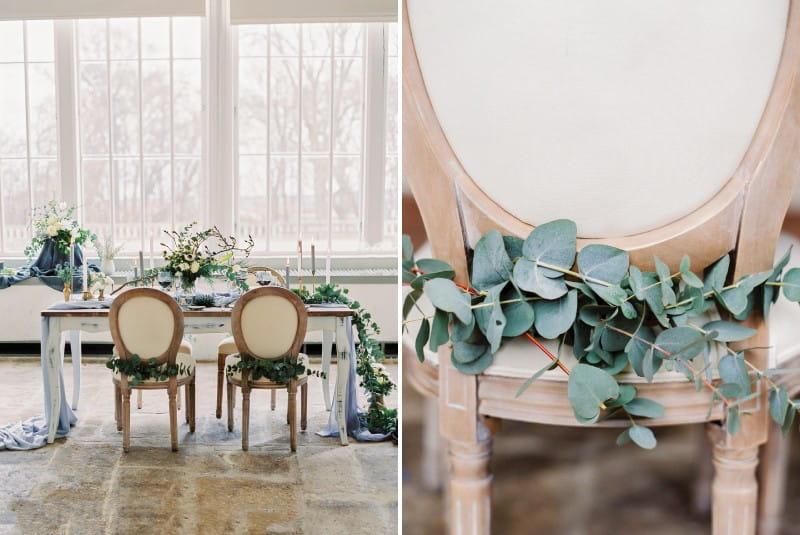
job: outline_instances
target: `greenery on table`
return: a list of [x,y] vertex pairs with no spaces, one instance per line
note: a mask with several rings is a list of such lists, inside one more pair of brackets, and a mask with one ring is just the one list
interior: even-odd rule
[[[517,395],[548,370],[558,367],[568,374],[568,398],[578,422],[589,424],[618,413],[625,413],[632,424],[618,438],[619,445],[631,441],[648,450],[657,444],[653,432],[636,418],[661,418],[665,407],[652,400],[640,397],[634,385],[620,384],[614,376],[631,369],[650,383],[661,368],[682,372],[698,389],[709,389],[711,408],[722,402],[728,433],[737,434],[743,414],[742,404],[759,396],[758,382],[763,380],[768,387],[771,418],[788,433],[800,403],[789,399],[788,392],[770,379],[782,370],[759,370],[744,358],[744,349],[729,348],[728,342],[743,342],[757,332],[739,323],[757,313],[766,318],[781,289],[789,301],[800,302],[800,268],[784,270],[789,260],[789,250],[772,269],[731,281],[731,256],[726,254],[706,269],[702,278],[691,270],[690,258],[684,257],[677,272],[672,273],[665,264],[655,257],[656,272],[647,272],[629,264],[628,252],[607,245],[591,244],[576,252],[576,224],[568,220],[558,220],[536,227],[525,240],[490,231],[477,242],[470,261],[470,286],[454,283],[455,271],[448,263],[434,259],[415,259],[409,238],[403,237],[403,281],[412,287],[403,304],[404,327],[409,321],[421,321],[415,345],[418,358],[423,361],[426,344],[432,352],[451,342],[451,363],[465,374],[480,374],[492,364],[493,356],[507,339],[524,336],[548,355],[552,361],[525,381]],[[560,348],[569,344],[578,363],[570,370],[536,338],[558,339]],[[436,309],[434,315],[407,320],[424,293]],[[702,315],[715,307],[735,320],[702,321]],[[713,348],[725,355],[712,363]]]
[[216,297],[212,294],[198,294],[194,296],[191,304],[197,306],[211,307],[215,306],[216,302]]
[[68,264],[58,264],[56,267],[56,274],[58,278],[62,281],[65,287],[72,287],[73,279],[76,273],[76,269],[72,265]]
[[240,373],[245,370],[249,370],[250,378],[255,381],[265,378],[273,382],[280,383],[287,383],[292,380],[296,379],[304,374],[322,376],[321,373],[307,368],[295,359],[287,358],[271,360],[255,358],[244,354],[240,354],[240,360],[234,365],[228,365],[227,370],[228,376],[237,371]]
[[352,322],[356,329],[359,343],[356,347],[356,371],[361,379],[359,386],[363,388],[367,394],[369,406],[364,421],[370,432],[392,435],[393,439],[397,440],[397,410],[384,407],[384,399],[395,387],[382,364],[385,356],[376,337],[380,332],[380,328],[372,318],[371,314],[363,308],[359,302],[352,299],[347,288],[342,288],[335,284],[320,284],[312,294],[306,288],[293,290],[307,304],[335,303],[345,305],[356,312]]
[[172,377],[176,377],[180,375],[189,375],[191,372],[191,368],[181,363],[177,363],[170,365],[166,362],[160,363],[154,358],[147,360],[142,360],[139,355],[133,354],[130,359],[123,359],[117,356],[112,356],[106,363],[106,367],[117,373],[128,375],[132,385],[136,386],[147,380],[152,379],[160,381],[165,381]]
[[33,235],[31,242],[23,251],[30,260],[37,254],[45,243],[52,240],[57,250],[64,254],[69,254],[71,244],[80,245],[96,239],[96,236],[87,229],[81,228],[75,216],[75,212],[77,208],[74,204],[68,205],[64,202],[57,202],[52,200],[45,204],[33,209],[32,219]]
[[249,235],[241,247],[236,237],[223,235],[216,226],[208,229],[196,230],[197,222],[193,222],[179,231],[164,231],[172,243],[160,243],[164,247],[163,256],[166,264],[158,271],[169,271],[175,276],[180,275],[185,286],[192,287],[200,277],[210,282],[215,275],[220,275],[247,291],[248,287],[244,282],[237,281],[236,275],[240,267],[232,262],[235,253],[241,253],[248,258],[254,245],[253,239]]

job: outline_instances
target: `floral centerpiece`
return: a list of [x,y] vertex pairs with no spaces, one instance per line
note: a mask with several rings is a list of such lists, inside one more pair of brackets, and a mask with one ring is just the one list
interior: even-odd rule
[[71,244],[80,245],[97,238],[89,230],[82,228],[75,217],[76,206],[50,200],[47,204],[34,208],[32,217],[33,231],[33,237],[30,245],[24,249],[26,256],[31,259],[40,251],[45,244],[52,243],[58,253],[65,256],[69,254]]
[[[210,281],[214,275],[221,275],[232,282],[236,282],[236,271],[230,262],[236,252],[243,253],[244,257],[248,257],[255,243],[250,235],[244,242],[244,246],[240,247],[236,238],[232,236],[224,236],[217,227],[196,231],[197,221],[178,231],[165,231],[171,240],[171,244],[165,243],[160,244],[165,248],[163,255],[166,264],[162,269],[170,272],[175,276],[181,276],[184,287],[188,289],[193,288],[200,277]],[[247,289],[246,284],[242,283],[243,289]]]
[[104,297],[104,293],[107,288],[113,287],[114,282],[112,278],[106,274],[102,273],[94,274],[90,274],[90,288],[94,291],[99,291],[98,299],[103,301]]

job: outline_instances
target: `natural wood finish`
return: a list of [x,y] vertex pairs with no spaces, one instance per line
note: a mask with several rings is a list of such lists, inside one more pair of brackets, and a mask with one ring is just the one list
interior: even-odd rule
[[283,274],[282,274],[277,270],[273,268],[265,266],[254,266],[246,269],[250,273],[255,273],[263,271],[269,272],[278,282],[282,286],[286,286],[286,281]]
[[[169,405],[171,446],[173,451],[178,451],[177,395],[179,387],[184,385],[191,394],[187,396],[187,420],[193,433],[195,429],[195,372],[193,368],[188,376],[180,379],[173,377],[164,382],[148,382],[132,385],[127,374],[120,374],[119,378],[113,377],[115,406],[115,418],[118,430],[123,430],[123,451],[128,453],[130,444],[130,399],[132,390],[167,390]],[[120,359],[130,359],[132,354],[125,344],[119,329],[118,317],[120,310],[129,299],[138,298],[154,299],[164,303],[169,307],[174,321],[172,338],[166,351],[155,358],[160,362],[174,365],[183,335],[183,315],[181,309],[171,297],[161,291],[149,288],[137,288],[127,290],[114,300],[108,312],[110,331]]]
[[[297,446],[296,395],[298,386],[302,388],[301,427],[305,431],[307,418],[307,387],[308,375],[283,383],[270,381],[263,378],[255,382],[249,379],[249,370],[243,370],[239,381],[231,374],[227,374],[228,410],[228,430],[233,431],[233,411],[234,389],[238,386],[242,391],[242,450],[248,450],[249,443],[250,394],[252,389],[286,389],[288,394],[287,420],[290,427],[290,449],[294,452]],[[289,290],[279,287],[268,286],[254,289],[247,292],[238,300],[231,315],[233,336],[237,347],[242,355],[246,355],[252,358],[264,358],[251,352],[242,330],[241,319],[246,306],[253,300],[270,296],[280,297],[290,302],[294,307],[298,316],[298,323],[292,344],[287,353],[270,360],[275,360],[287,357],[297,359],[305,337],[307,321],[306,307],[298,296]]]
[[[684,254],[691,256],[693,269],[698,271],[726,252],[734,251],[734,278],[771,267],[778,232],[800,169],[800,86],[797,77],[800,60],[800,0],[791,1],[784,46],[770,96],[749,148],[727,184],[709,201],[689,215],[656,229],[634,235],[602,239],[578,239],[579,249],[589,243],[604,243],[628,250],[633,264],[650,270],[656,255],[675,270]],[[410,383],[439,398],[440,432],[450,444],[450,528],[452,533],[489,533],[489,477],[488,473],[489,439],[480,417],[485,416],[567,425],[576,425],[566,395],[566,382],[542,380],[518,398],[514,396],[524,379],[460,374],[450,363],[449,349],[442,349],[437,367],[407,359]],[[467,283],[467,254],[473,240],[490,229],[524,238],[534,228],[501,208],[471,179],[448,142],[429,99],[418,63],[406,7],[403,12],[403,174],[413,192],[430,242],[433,256],[452,263],[458,282]],[[766,441],[767,405],[763,397],[757,411],[744,419],[740,433],[731,438],[714,423],[709,424],[716,473],[713,486],[714,534],[753,534],[755,527],[757,488],[755,477],[758,446]],[[695,393],[691,384],[671,383],[637,384],[641,395],[664,403],[667,412],[655,425],[716,421],[723,417],[719,407],[708,418],[708,392]],[[759,317],[746,322],[759,331],[757,337],[746,342],[749,347],[770,345],[767,327]],[[745,357],[758,367],[766,367],[767,350],[748,350]],[[618,426],[622,423],[611,417],[597,425]]]

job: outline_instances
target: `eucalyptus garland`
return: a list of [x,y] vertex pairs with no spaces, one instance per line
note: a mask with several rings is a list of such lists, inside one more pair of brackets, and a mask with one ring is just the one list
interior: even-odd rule
[[312,294],[306,288],[294,290],[306,304],[334,303],[343,304],[356,312],[352,322],[356,329],[359,343],[356,347],[356,371],[361,379],[359,386],[366,390],[369,406],[365,419],[365,423],[370,432],[388,434],[397,440],[397,410],[386,408],[383,404],[384,399],[395,387],[381,362],[385,355],[376,337],[380,332],[380,328],[370,313],[363,308],[359,302],[352,299],[347,288],[342,288],[335,284],[320,284]]
[[282,359],[264,359],[254,358],[244,354],[240,354],[240,358],[236,365],[227,365],[227,373],[230,377],[236,370],[240,373],[245,370],[249,370],[251,379],[256,381],[265,378],[273,382],[280,383],[287,383],[292,380],[296,379],[304,374],[310,375],[325,376],[320,372],[305,368],[305,366],[296,360],[287,357]]
[[[432,352],[451,342],[452,365],[465,374],[478,374],[487,369],[506,340],[524,335],[553,360],[522,384],[518,396],[546,371],[558,367],[568,374],[568,398],[578,423],[590,424],[622,410],[632,423],[618,438],[618,444],[632,442],[648,450],[657,444],[653,431],[636,418],[661,418],[665,408],[657,402],[638,396],[634,385],[619,383],[614,377],[629,368],[650,383],[661,368],[682,372],[698,389],[707,388],[711,393],[711,405],[723,403],[728,433],[737,434],[741,424],[741,405],[759,395],[756,383],[762,380],[768,385],[771,418],[788,433],[800,403],[789,398],[788,392],[770,379],[782,370],[759,370],[744,358],[744,349],[732,350],[727,343],[745,341],[757,332],[738,323],[756,312],[766,318],[781,291],[789,301],[800,302],[800,268],[786,270],[791,248],[771,269],[731,281],[731,255],[725,254],[705,270],[702,278],[691,270],[691,260],[685,255],[677,272],[671,273],[667,265],[655,257],[655,272],[643,271],[630,264],[627,251],[603,244],[590,244],[577,251],[576,224],[569,220],[557,220],[536,227],[525,240],[491,231],[479,239],[470,258],[470,286],[454,283],[455,271],[448,263],[435,259],[415,259],[407,235],[403,244],[403,281],[412,287],[403,304],[404,327],[411,321],[421,321],[415,344],[418,357],[423,361],[426,344]],[[570,345],[578,364],[569,369],[537,339],[557,339],[562,346]],[[433,315],[407,320],[424,293],[436,309]],[[736,320],[704,321],[701,316],[713,308]],[[714,349],[722,350],[722,357],[713,362]]]
[[154,379],[160,381],[165,381],[172,377],[176,377],[180,375],[189,375],[191,372],[191,368],[181,363],[177,363],[170,365],[166,362],[160,363],[154,358],[147,360],[140,359],[139,355],[134,354],[130,359],[123,359],[113,355],[106,363],[107,368],[117,373],[127,375],[132,385],[136,386],[147,380]]

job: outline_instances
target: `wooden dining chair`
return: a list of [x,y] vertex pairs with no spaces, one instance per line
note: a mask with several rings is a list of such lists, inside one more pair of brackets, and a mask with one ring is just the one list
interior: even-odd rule
[[114,299],[109,312],[110,331],[115,345],[115,356],[127,361],[137,354],[144,362],[154,358],[160,363],[182,366],[182,373],[166,380],[148,379],[136,385],[132,384],[128,375],[115,372],[113,376],[115,391],[115,414],[118,430],[123,430],[123,451],[128,452],[130,440],[130,398],[132,390],[167,390],[169,405],[171,445],[174,452],[178,450],[177,395],[179,387],[187,385],[186,405],[187,419],[192,433],[195,429],[195,362],[191,354],[179,351],[184,330],[183,313],[173,298],[161,291],[149,288],[135,288],[124,292]]
[[[235,341],[233,336],[228,336],[219,342],[217,362],[218,369],[217,378],[217,394],[216,417],[221,419],[223,385],[224,377],[225,360],[228,356],[239,352],[236,346]],[[268,271],[280,286],[286,286],[286,282],[284,276],[277,270],[273,268],[264,266],[255,266],[247,269],[248,275],[246,282],[249,288],[253,288],[257,287],[257,278],[256,273],[260,271]],[[271,409],[275,411],[276,405],[276,390],[270,391]]]
[[[771,268],[778,234],[800,169],[800,4],[799,0],[731,4],[716,0],[700,3],[684,0],[640,6],[618,0],[593,4],[575,0],[479,3],[407,0],[403,14],[403,172],[420,209],[433,254],[455,267],[457,281],[468,284],[468,255],[481,235],[491,230],[523,238],[538,224],[564,217],[577,221],[580,248],[591,243],[609,244],[629,251],[631,264],[652,271],[656,255],[675,272],[685,254],[698,272],[727,252],[734,252],[734,278]],[[423,364],[407,359],[412,384],[438,399],[440,432],[447,445],[448,525],[453,534],[482,534],[490,532],[491,486],[490,460],[493,436],[501,419],[573,426],[577,424],[567,397],[567,379],[558,369],[546,373],[520,396],[515,396],[523,382],[546,364],[535,346],[521,340],[504,343],[488,369],[478,376],[462,374],[451,365],[449,349],[429,353]],[[712,520],[714,534],[752,534],[756,527],[759,486],[756,479],[759,446],[767,441],[767,403],[764,397],[736,435],[731,437],[720,423],[721,410],[708,411],[710,396],[664,371],[651,384],[630,376],[640,395],[663,404],[667,411],[653,425],[706,423],[713,450]],[[759,331],[746,346],[764,348],[776,340],[776,309],[767,324],[759,317],[746,323]],[[769,364],[768,349],[751,349],[745,358],[763,370]],[[611,419],[596,425],[623,427],[627,422]],[[786,358],[797,353],[777,349],[774,354]]]
[[297,420],[296,397],[298,386],[301,391],[301,429],[305,430],[307,426],[307,374],[284,383],[272,381],[266,378],[253,379],[247,369],[240,371],[235,368],[242,354],[257,359],[279,360],[288,357],[308,367],[308,357],[300,352],[306,332],[307,314],[305,306],[298,296],[286,288],[268,286],[251,290],[242,295],[235,305],[231,316],[233,335],[239,353],[227,356],[225,363],[226,367],[228,411],[228,430],[233,432],[234,422],[233,414],[235,387],[242,388],[242,449],[247,450],[249,446],[250,395],[253,389],[286,389],[288,393],[287,421],[290,427],[290,443],[292,451],[296,451]]

